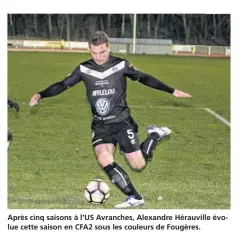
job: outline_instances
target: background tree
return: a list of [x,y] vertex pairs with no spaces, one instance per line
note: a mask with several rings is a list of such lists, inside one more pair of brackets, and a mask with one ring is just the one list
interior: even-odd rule
[[[106,31],[110,37],[117,38],[131,38],[133,31],[133,14],[8,14],[8,37],[22,39],[46,39],[59,40],[63,37],[65,40],[78,41],[87,40],[91,31],[100,30]],[[230,14],[137,14],[137,38],[172,39],[175,44],[197,44],[220,45],[230,45]]]

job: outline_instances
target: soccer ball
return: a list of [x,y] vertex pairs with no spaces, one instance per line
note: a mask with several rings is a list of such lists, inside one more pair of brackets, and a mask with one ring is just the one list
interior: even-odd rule
[[99,179],[94,179],[90,181],[90,182],[87,186],[84,191],[84,195],[87,201],[93,204],[102,204],[106,202],[110,196],[110,192],[109,187],[103,180]]

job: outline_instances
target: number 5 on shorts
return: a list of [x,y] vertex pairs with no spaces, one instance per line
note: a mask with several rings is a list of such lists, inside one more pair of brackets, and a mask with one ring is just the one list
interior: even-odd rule
[[134,138],[135,136],[132,130],[133,129],[129,129],[127,130],[128,138],[130,139],[130,143],[133,144],[137,143],[136,142]]

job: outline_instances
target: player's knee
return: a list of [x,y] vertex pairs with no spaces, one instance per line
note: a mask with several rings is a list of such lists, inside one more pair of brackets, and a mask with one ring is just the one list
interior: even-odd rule
[[145,166],[146,165],[144,160],[139,161],[141,162],[137,162],[133,165],[130,167],[134,170],[132,171],[140,172],[144,170]]
[[144,159],[141,153],[139,152],[135,152],[127,154],[126,153],[126,157],[129,164],[131,168],[135,171],[141,171],[145,168],[146,164]]
[[103,167],[104,167],[112,163],[113,161],[114,146],[111,144],[99,144],[101,145],[97,145],[95,148],[96,157],[99,164]]
[[100,153],[96,155],[97,160],[99,164],[103,167],[104,167],[112,163],[113,161],[113,155],[111,155],[111,154],[107,152],[102,152],[104,153]]
[[105,153],[101,153],[97,155],[96,156],[98,161],[108,160],[114,157],[110,154],[106,152]]

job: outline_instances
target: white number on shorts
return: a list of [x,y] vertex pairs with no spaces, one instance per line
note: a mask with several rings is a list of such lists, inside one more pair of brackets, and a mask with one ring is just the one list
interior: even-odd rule
[[133,139],[134,138],[134,134],[132,130],[133,129],[128,129],[130,130],[127,130],[128,137],[129,139]]
[[128,129],[127,131],[128,137],[130,140],[131,144],[135,144],[136,143],[134,138],[135,136],[132,130],[133,129]]

